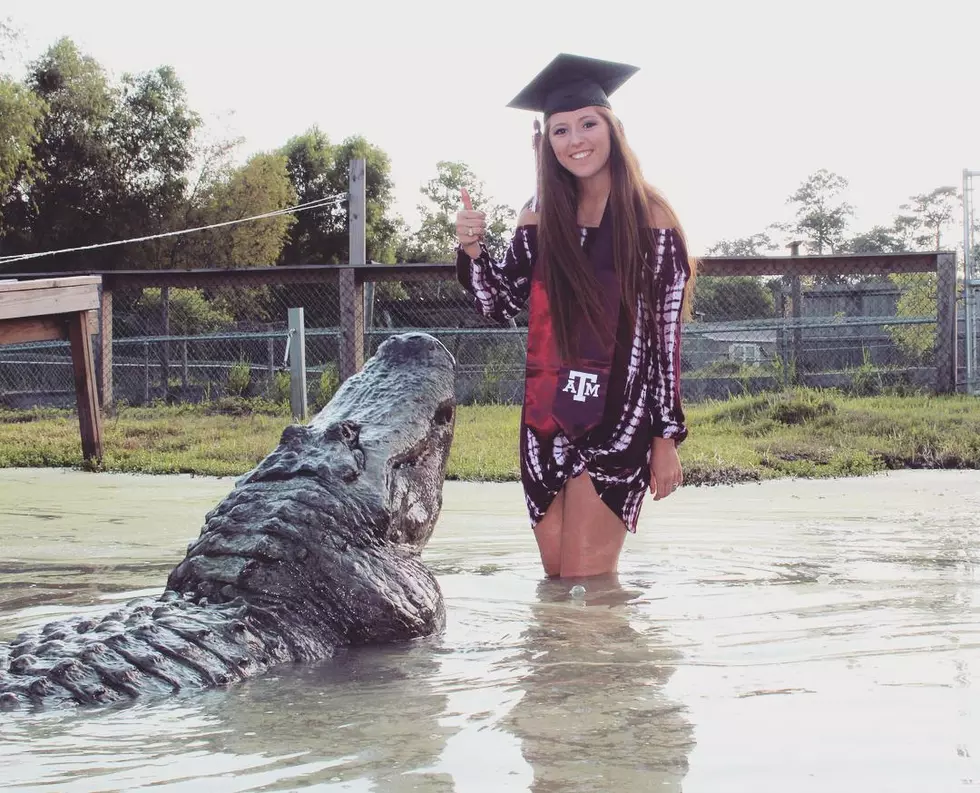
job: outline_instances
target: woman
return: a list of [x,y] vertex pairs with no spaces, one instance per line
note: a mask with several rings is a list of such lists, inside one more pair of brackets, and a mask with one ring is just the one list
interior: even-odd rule
[[526,380],[520,443],[522,485],[545,572],[549,577],[595,576],[615,572],[627,530],[634,533],[647,487],[658,501],[673,492],[684,481],[677,446],[687,435],[680,395],[680,324],[686,286],[693,280],[683,235],[667,202],[645,182],[618,120],[611,113],[608,96],[637,70],[633,67],[560,54],[510,105],[544,113],[544,136],[537,144],[538,194],[521,212],[514,237],[502,263],[492,261],[482,241],[486,216],[467,207],[457,215],[457,276],[486,316],[500,320],[512,318],[530,301]]

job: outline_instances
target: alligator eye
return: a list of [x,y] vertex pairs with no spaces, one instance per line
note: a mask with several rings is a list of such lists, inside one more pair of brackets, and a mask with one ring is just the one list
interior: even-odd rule
[[445,403],[438,408],[433,419],[435,425],[440,426],[448,424],[453,420],[454,408],[451,403]]
[[286,445],[302,437],[302,436],[306,430],[302,425],[295,424],[291,424],[284,429],[281,436],[280,444]]

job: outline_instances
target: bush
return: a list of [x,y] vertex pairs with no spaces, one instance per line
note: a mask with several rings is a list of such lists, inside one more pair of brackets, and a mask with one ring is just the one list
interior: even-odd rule
[[251,382],[251,364],[241,359],[240,361],[232,366],[229,372],[226,388],[228,393],[233,396],[244,396]]
[[313,413],[317,412],[327,405],[334,396],[340,385],[338,368],[336,364],[331,363],[325,366],[320,376],[312,410]]
[[270,400],[276,403],[288,403],[290,399],[291,379],[290,373],[286,371],[279,371],[275,373],[273,381],[271,385],[271,392],[269,396]]
[[[206,299],[202,291],[197,289],[169,288],[169,331],[171,335],[192,335],[211,332],[230,326],[235,322],[233,316]],[[149,317],[148,327],[162,332],[161,288],[146,288],[136,303],[137,308]]]

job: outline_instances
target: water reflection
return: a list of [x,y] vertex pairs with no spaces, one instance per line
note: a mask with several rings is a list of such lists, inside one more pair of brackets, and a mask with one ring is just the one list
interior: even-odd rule
[[[527,669],[517,684],[524,694],[503,724],[521,739],[522,754],[535,772],[531,791],[661,790],[678,792],[687,769],[687,757],[693,743],[693,729],[681,704],[669,699],[663,690],[678,661],[679,653],[671,647],[665,629],[655,624],[644,624],[629,604],[641,600],[644,590],[622,586],[616,575],[576,581],[543,580],[538,586],[528,625],[521,637],[521,658]],[[578,583],[587,589],[583,597],[571,597],[568,591]]]

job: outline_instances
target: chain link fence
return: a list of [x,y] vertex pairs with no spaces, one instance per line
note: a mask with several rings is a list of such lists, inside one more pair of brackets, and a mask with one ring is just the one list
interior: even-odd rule
[[[345,376],[357,370],[387,336],[415,328],[439,337],[458,361],[457,397],[460,403],[518,403],[522,400],[527,320],[526,310],[505,326],[480,317],[473,299],[457,284],[451,265],[371,265],[355,269],[338,266],[280,267],[234,271],[103,273],[102,333],[94,341],[104,403],[207,402],[230,396],[289,402],[288,308],[304,307],[308,404],[313,411],[327,402]],[[682,331],[682,385],[686,400],[696,401],[795,385],[839,388],[862,395],[891,390],[946,392],[964,383],[965,333],[953,254],[926,254],[745,259],[706,259],[700,262],[692,317]],[[0,404],[15,408],[75,405],[70,356],[66,342],[0,345]]]

